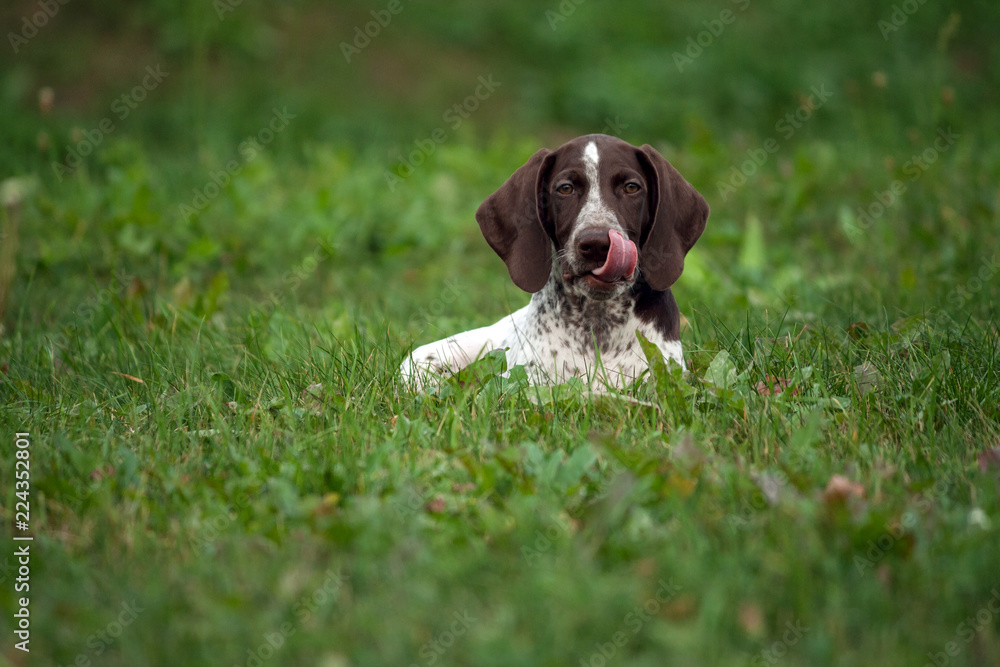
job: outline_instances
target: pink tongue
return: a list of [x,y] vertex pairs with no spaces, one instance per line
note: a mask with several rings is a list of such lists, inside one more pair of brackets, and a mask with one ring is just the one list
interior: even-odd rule
[[615,230],[609,230],[610,245],[605,264],[590,273],[606,282],[613,282],[633,274],[637,263],[637,250],[633,242],[623,237],[621,233]]

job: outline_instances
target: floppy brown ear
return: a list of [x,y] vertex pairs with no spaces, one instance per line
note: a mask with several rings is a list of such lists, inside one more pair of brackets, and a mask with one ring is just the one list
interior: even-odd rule
[[683,271],[684,257],[703,233],[709,212],[709,206],[702,196],[652,146],[644,145],[637,152],[640,163],[647,172],[650,217],[640,235],[639,266],[642,277],[655,290],[665,290],[675,283]]
[[534,155],[507,180],[505,184],[483,202],[476,212],[476,219],[487,242],[505,263],[515,285],[528,292],[537,292],[545,285],[551,272],[552,242],[542,225],[547,199],[545,188],[547,172],[551,166],[554,153],[543,148]]

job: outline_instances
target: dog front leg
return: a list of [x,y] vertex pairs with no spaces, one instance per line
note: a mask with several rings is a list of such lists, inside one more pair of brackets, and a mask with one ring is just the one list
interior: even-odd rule
[[453,375],[487,353],[497,348],[496,325],[460,333],[438,341],[421,346],[413,350],[403,362],[400,368],[400,376],[403,383],[423,391],[431,382]]

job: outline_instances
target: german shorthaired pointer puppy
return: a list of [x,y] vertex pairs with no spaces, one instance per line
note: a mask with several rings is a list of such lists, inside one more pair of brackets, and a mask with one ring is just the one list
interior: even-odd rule
[[479,207],[475,217],[486,240],[505,263],[514,284],[533,295],[528,305],[490,326],[469,331],[414,349],[399,369],[404,382],[421,389],[436,377],[453,374],[490,350],[505,349],[508,368],[522,364],[533,384],[557,384],[578,376],[598,388],[627,386],[648,368],[635,331],[654,343],[666,358],[684,364],[679,335],[679,310],[670,288],[682,273],[684,258],[703,232],[710,209],[704,198],[649,144],[638,148],[611,136],[597,134],[580,137],[554,150],[540,149]]

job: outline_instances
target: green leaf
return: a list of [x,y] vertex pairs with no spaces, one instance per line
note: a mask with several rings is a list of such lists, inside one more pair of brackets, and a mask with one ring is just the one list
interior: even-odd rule
[[487,383],[502,374],[506,369],[506,352],[502,348],[490,352],[461,370],[449,379],[447,383],[466,388],[477,388],[481,391]]
[[703,379],[717,389],[726,390],[733,390],[736,386],[739,378],[736,367],[729,354],[726,350],[722,350],[714,357],[707,370]]
[[789,439],[788,448],[794,451],[810,450],[822,440],[824,426],[826,422],[826,418],[823,410],[818,409],[811,412],[805,420],[801,427],[796,430]]
[[569,490],[581,480],[590,468],[597,458],[597,454],[589,444],[584,444],[576,449],[562,464],[556,474],[554,482],[560,489]]
[[641,332],[637,331],[636,335],[649,367],[649,381],[653,389],[666,409],[682,423],[689,424],[693,416],[692,411],[692,399],[696,390],[686,381],[684,368],[672,360],[668,361],[656,346],[643,336]]

